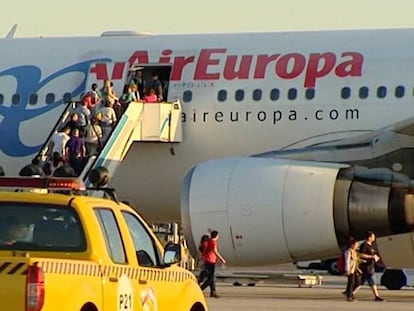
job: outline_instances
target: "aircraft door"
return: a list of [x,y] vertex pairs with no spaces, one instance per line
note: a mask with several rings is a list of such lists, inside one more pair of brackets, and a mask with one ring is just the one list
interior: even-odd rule
[[132,80],[137,86],[138,90],[140,94],[141,100],[146,95],[145,92],[152,88],[156,85],[153,78],[155,73],[158,78],[156,80],[160,81],[161,87],[161,94],[158,94],[158,90],[156,90],[158,97],[162,99],[161,101],[166,101],[171,100],[168,95],[168,91],[171,71],[171,64],[164,64],[157,63],[153,64],[135,64],[128,69],[127,80],[129,84]]

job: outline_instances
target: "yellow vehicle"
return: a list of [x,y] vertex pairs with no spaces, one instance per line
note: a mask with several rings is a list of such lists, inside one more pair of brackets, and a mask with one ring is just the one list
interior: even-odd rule
[[11,189],[0,193],[0,300],[1,310],[50,311],[104,311],[108,310],[139,311],[175,310],[180,311],[202,311],[207,309],[204,297],[192,273],[176,265],[180,260],[180,250],[178,244],[169,244],[163,250],[160,243],[144,220],[129,206],[114,200],[83,195],[84,187],[74,178],[13,178],[1,177],[0,182],[0,189],[6,187]]

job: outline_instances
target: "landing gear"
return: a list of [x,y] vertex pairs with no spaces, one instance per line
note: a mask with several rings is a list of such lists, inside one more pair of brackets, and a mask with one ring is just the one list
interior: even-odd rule
[[388,290],[400,290],[403,286],[407,286],[407,275],[405,271],[400,269],[386,269],[383,274],[381,278],[381,285],[385,286]]

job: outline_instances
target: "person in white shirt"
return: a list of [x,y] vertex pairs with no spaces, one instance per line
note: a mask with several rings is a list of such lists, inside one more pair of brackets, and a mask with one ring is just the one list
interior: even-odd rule
[[51,142],[53,146],[52,145],[52,150],[51,154],[57,152],[60,156],[65,157],[65,146],[68,141],[70,138],[69,133],[70,135],[70,128],[66,126],[63,130],[56,133],[52,136]]

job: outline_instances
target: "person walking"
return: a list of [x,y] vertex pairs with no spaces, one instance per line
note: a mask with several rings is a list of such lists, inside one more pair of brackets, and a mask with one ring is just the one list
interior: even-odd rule
[[205,256],[207,253],[209,240],[209,236],[205,234],[201,238],[198,249],[199,251],[198,263],[197,265],[199,268],[198,284],[201,284],[207,276],[207,272],[205,266]]
[[347,283],[346,291],[347,297],[347,301],[355,301],[354,293],[354,289],[359,286],[359,276],[360,272],[359,267],[359,258],[357,250],[359,245],[357,240],[353,239],[349,241],[348,246],[344,253],[345,268],[345,272],[348,278]]
[[[366,239],[361,245],[359,253],[361,260],[360,268],[362,272],[361,281],[362,286],[366,281],[371,289],[373,293],[375,301],[384,301],[384,299],[380,296],[376,285],[375,278],[375,263],[381,260],[374,246],[374,243],[376,239],[375,233],[369,230],[366,234]],[[358,291],[359,287],[354,290],[354,295]]]
[[219,232],[214,230],[211,233],[208,243],[207,251],[205,252],[204,261],[206,273],[206,279],[201,285],[201,289],[203,290],[208,287],[210,287],[210,297],[219,298],[219,296],[216,291],[215,282],[215,266],[218,258],[221,263],[225,264],[226,262],[224,258],[220,254],[218,251],[217,242],[219,238]]

